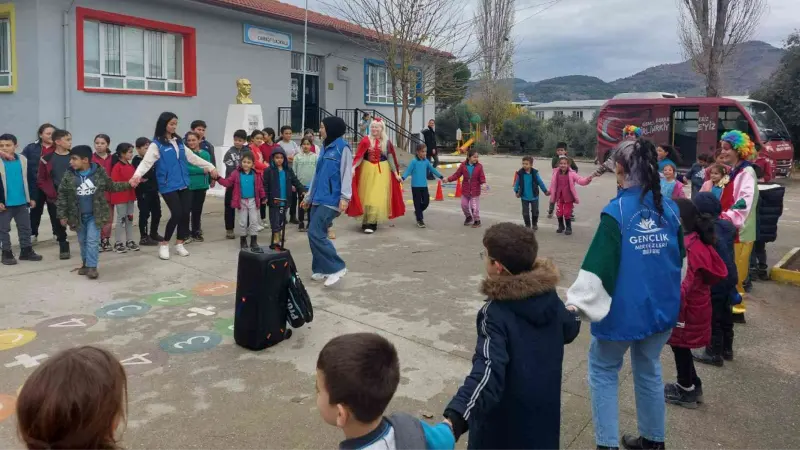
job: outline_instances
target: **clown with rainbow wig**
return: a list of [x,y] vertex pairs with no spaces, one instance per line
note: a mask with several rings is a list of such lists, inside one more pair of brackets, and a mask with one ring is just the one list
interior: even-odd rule
[[[757,177],[751,161],[756,155],[754,143],[747,134],[737,130],[732,130],[723,134],[721,138],[721,155],[726,164],[732,168],[729,175],[730,181],[724,188],[720,199],[723,211],[722,216],[730,220],[737,229],[736,241],[734,245],[735,259],[738,275],[737,291],[744,297],[743,283],[748,274],[750,257],[756,237],[756,214],[759,195]],[[733,306],[734,322],[744,323],[745,304],[744,300],[739,304]]]
[[634,139],[639,138],[642,134],[642,129],[634,125],[628,125],[623,128],[623,139]]

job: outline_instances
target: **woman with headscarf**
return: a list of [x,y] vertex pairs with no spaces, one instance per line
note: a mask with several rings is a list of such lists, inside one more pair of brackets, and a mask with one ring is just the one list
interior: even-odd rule
[[308,235],[312,258],[312,281],[324,281],[324,286],[331,286],[339,281],[346,273],[345,262],[339,257],[333,244],[328,237],[328,230],[332,225],[334,219],[347,209],[352,195],[353,161],[350,145],[343,137],[346,130],[346,125],[343,119],[334,116],[323,119],[319,132],[323,142],[313,178],[301,206],[306,209],[310,208],[310,220],[308,228]]
[[[722,205],[722,215],[731,221],[738,231],[734,246],[735,260],[738,275],[737,291],[744,297],[743,283],[748,274],[750,257],[756,237],[756,214],[759,197],[757,176],[750,160],[754,158],[756,153],[754,145],[749,136],[736,129],[723,134],[721,138],[721,158],[732,168],[728,176],[730,180],[723,190],[720,200]],[[745,323],[745,305],[743,300],[738,304],[733,306],[733,321],[737,323]]]
[[370,234],[375,232],[379,223],[402,216],[406,210],[402,195],[401,178],[399,174],[399,167],[393,145],[388,139],[384,122],[377,118],[370,125],[370,135],[363,138],[360,143],[353,164],[355,171],[353,182],[353,200],[346,211],[350,217],[362,217],[362,229],[365,233]]
[[582,264],[578,277],[567,293],[567,308],[592,322],[588,367],[595,437],[597,448],[613,448],[619,445],[619,419],[618,402],[619,374],[625,353],[630,349],[634,384],[639,435],[623,435],[622,447],[630,449],[664,448],[666,419],[660,354],[677,322],[681,295],[681,268],[685,252],[678,208],[671,199],[662,198],[655,147],[648,141],[640,139],[622,141],[612,156],[620,192],[602,211],[599,227]]

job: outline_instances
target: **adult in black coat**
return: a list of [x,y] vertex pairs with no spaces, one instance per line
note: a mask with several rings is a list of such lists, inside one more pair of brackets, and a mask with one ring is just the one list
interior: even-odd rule
[[[555,291],[560,274],[551,260],[535,259],[537,245],[532,231],[517,224],[501,223],[488,229],[484,238],[489,276],[482,283],[481,290],[488,298],[477,316],[477,341],[472,370],[444,412],[444,416],[451,422],[456,439],[469,429],[468,449],[559,449],[562,368],[564,345],[573,341],[579,333],[580,323],[565,307]],[[491,240],[507,242],[498,250],[494,250]],[[527,260],[528,249],[533,249],[533,259],[520,264],[513,261]],[[513,237],[527,232],[532,243]],[[500,256],[501,252],[515,256]]]
[[[427,153],[426,157],[431,161],[434,167],[438,166],[439,162],[438,152],[437,150],[435,132],[435,122],[433,119],[429,119],[427,128],[422,130],[423,139],[427,149]],[[430,180],[434,179],[430,173],[429,178]]]

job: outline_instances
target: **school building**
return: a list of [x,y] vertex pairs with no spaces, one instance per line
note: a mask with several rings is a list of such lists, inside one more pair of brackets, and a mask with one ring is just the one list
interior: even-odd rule
[[[262,106],[265,126],[290,125],[299,132],[303,107],[306,111],[306,127],[315,128],[326,115],[338,115],[355,127],[363,111],[385,116],[390,128],[394,117],[391,81],[384,61],[361,46],[358,40],[371,31],[313,11],[308,11],[307,86],[302,86],[304,9],[271,0],[0,0],[0,131],[17,134],[22,145],[34,139],[37,126],[45,121],[72,131],[75,144],[88,144],[97,133],[108,133],[115,143],[152,135],[158,114],[169,110],[180,116],[180,131],[186,131],[192,119],[203,119],[209,124],[208,137],[213,144],[222,143],[228,105],[236,102],[236,80],[241,77],[251,80],[253,102]],[[407,129],[416,134],[435,113],[434,98],[415,97],[418,106]],[[416,88],[421,92],[422,75]],[[307,95],[302,105],[302,89]]]

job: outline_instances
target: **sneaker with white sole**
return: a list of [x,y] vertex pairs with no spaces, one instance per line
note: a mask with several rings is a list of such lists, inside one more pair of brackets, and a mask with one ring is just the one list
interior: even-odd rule
[[257,226],[257,232],[260,232],[264,230],[266,228],[262,225],[260,224],[258,225]]
[[159,258],[163,260],[169,260],[170,256],[169,245],[165,244],[163,245],[159,245],[159,249],[158,254],[159,252]]
[[335,284],[341,279],[341,277],[345,275],[347,271],[347,269],[346,268],[333,274],[328,275],[328,276],[324,283],[324,286],[327,287],[333,286]]
[[174,247],[176,252],[179,256],[186,257],[188,257],[190,254],[186,249],[183,244],[176,244]]
[[327,277],[327,275],[319,273],[314,273],[311,275],[311,279],[314,281],[319,282],[324,281]]

